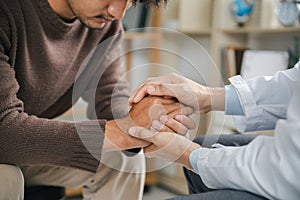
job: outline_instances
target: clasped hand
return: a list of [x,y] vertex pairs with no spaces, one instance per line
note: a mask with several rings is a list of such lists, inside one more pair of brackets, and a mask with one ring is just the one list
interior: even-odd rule
[[127,134],[130,127],[138,126],[148,129],[163,131],[175,132],[184,135],[187,133],[188,129],[195,129],[195,124],[188,116],[193,113],[193,108],[180,104],[177,100],[168,98],[169,99],[161,98],[162,97],[147,96],[137,103],[132,105],[128,115],[124,118],[110,121],[107,122],[105,132],[104,151],[119,150],[141,147],[145,147],[151,145],[151,142],[146,140],[133,137]]
[[[159,77],[150,78],[138,87],[130,98],[129,100],[129,104],[134,104],[139,102],[148,95],[160,96],[167,98],[176,98],[181,104],[192,107],[195,113],[206,113],[212,110],[224,110],[224,88],[212,88],[201,85],[193,81],[173,73]],[[151,143],[152,144],[144,148],[144,152],[147,157],[156,157],[168,161],[177,162],[191,169],[192,168],[189,161],[189,156],[192,151],[200,147],[199,145],[180,135],[164,129],[165,132],[157,132],[162,130],[160,129],[152,129],[150,131],[142,127],[132,127],[129,131],[130,135],[140,139],[142,139]]]

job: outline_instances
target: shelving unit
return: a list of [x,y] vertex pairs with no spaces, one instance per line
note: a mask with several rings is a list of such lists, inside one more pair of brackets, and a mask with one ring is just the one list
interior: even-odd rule
[[219,30],[225,34],[262,34],[279,33],[300,33],[300,27],[288,27],[270,28],[261,28],[248,27],[244,28],[238,28],[240,29],[234,28],[227,28],[221,29]]
[[[300,37],[300,26],[298,25],[290,27],[282,27],[277,20],[275,10],[279,2],[278,0],[255,0],[255,8],[249,22],[239,29],[231,16],[229,9],[223,9],[229,7],[231,0],[214,0],[214,17],[213,24],[212,51],[211,53],[216,63],[221,68],[222,67],[220,57],[221,48],[229,44],[245,46],[251,49],[255,49],[259,50],[263,49],[272,50],[287,50],[291,45],[293,41],[293,36]],[[273,37],[277,40],[270,41]],[[281,44],[279,48],[277,44]]]

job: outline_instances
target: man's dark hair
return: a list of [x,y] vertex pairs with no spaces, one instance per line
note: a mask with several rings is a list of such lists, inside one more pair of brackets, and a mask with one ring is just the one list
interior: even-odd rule
[[158,7],[162,5],[166,5],[168,0],[132,0],[133,5],[135,5],[137,2],[145,4],[147,6],[151,6]]

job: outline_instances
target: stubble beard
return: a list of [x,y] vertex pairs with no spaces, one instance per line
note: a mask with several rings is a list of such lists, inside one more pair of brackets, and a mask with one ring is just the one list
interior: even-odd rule
[[77,19],[81,22],[81,24],[88,28],[93,29],[97,29],[95,30],[100,29],[101,29],[104,27],[102,26],[98,28],[96,28],[90,25],[89,20],[87,19],[82,18],[80,15],[76,14],[76,13],[73,8],[70,2],[70,0],[66,0],[69,7],[72,13],[75,17]]

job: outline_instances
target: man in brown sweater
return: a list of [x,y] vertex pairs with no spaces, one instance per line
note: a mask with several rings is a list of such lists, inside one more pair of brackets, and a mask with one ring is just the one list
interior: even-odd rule
[[[111,151],[118,149],[122,150],[148,146],[148,142],[130,137],[127,133],[128,128],[135,124],[149,128],[153,119],[157,119],[163,114],[168,114],[171,118],[180,113],[187,115],[191,112],[189,108],[180,108],[179,104],[171,100],[150,97],[133,106],[128,114],[128,91],[126,81],[121,79],[122,73],[120,66],[120,48],[122,40],[122,27],[119,21],[133,2],[128,0],[0,0],[0,7],[0,148],[0,199],[23,199],[24,178],[27,185],[59,185],[73,188],[83,187],[83,194],[85,199],[141,199],[144,180],[145,165],[142,153],[130,158],[119,151]],[[83,122],[66,122],[51,120],[68,110],[81,97],[88,102],[88,115],[91,120]],[[168,127],[178,132],[185,122],[178,122],[174,120],[173,126]],[[143,2],[159,5],[161,0],[148,0]]]

